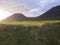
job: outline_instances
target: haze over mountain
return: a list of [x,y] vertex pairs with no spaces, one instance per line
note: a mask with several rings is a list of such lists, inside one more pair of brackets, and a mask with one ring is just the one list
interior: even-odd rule
[[16,13],[9,17],[1,21],[24,21],[29,20],[27,21],[32,20],[60,20],[60,6],[55,6],[57,7],[53,7],[53,8],[49,10],[45,13],[37,17],[30,18],[25,16],[23,15],[25,14],[20,13]]

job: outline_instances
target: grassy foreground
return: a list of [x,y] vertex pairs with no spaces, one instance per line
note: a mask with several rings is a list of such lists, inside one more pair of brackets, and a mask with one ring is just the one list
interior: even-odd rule
[[21,25],[24,26],[22,25],[27,26],[40,26],[44,25],[48,23],[53,23],[60,22],[60,20],[46,20],[42,21],[26,21],[14,22],[0,22],[0,24],[12,25]]
[[26,21],[22,22],[1,22],[0,25],[0,45],[60,45],[60,21],[56,20],[54,21],[41,21],[29,22],[31,21],[25,22]]

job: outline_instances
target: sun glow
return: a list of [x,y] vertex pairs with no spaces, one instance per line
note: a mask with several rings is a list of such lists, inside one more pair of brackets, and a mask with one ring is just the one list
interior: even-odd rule
[[8,11],[0,10],[0,21],[8,17],[10,14]]

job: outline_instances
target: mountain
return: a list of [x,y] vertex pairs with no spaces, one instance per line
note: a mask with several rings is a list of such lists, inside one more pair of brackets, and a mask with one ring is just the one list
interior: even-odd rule
[[23,15],[25,14],[20,13],[16,13],[3,20],[1,21],[9,21],[7,22],[12,21],[32,21],[37,20],[37,18],[27,17]]
[[60,20],[60,6],[55,6],[57,7],[53,7],[53,8],[49,10],[45,13],[42,15],[36,18],[39,18],[37,19],[49,20]]
[[16,13],[9,17],[1,21],[28,21],[32,20],[30,21],[35,20],[60,20],[60,6],[55,6],[57,7],[54,7],[49,10],[45,13],[40,16],[31,18],[24,16],[24,14],[20,13]]
[[24,14],[20,13],[16,13],[7,18],[1,21],[18,21],[27,20],[27,18],[28,17],[24,16]]

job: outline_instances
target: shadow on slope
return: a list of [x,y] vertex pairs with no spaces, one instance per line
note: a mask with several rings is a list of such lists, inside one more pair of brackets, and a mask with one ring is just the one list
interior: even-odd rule
[[49,24],[46,24],[42,26],[20,26],[22,25],[18,26],[19,25],[16,26],[12,25],[8,25],[0,24],[0,45],[60,45],[60,23],[53,23]]

